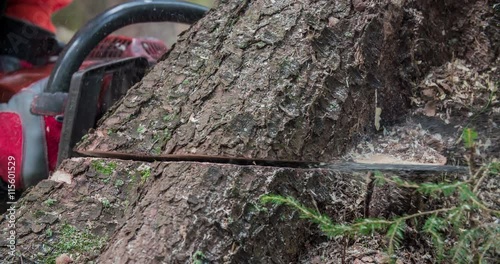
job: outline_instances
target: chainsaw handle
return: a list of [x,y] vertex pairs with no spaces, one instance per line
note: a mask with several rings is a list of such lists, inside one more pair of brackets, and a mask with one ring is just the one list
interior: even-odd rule
[[68,92],[72,76],[79,68],[84,60],[97,44],[107,36],[116,30],[128,25],[139,23],[156,22],[174,22],[192,24],[202,18],[209,8],[199,5],[181,1],[169,0],[144,0],[142,1],[133,1],[115,6],[102,13],[87,23],[83,28],[79,30],[62,51],[56,63],[44,92],[56,93],[54,92]]

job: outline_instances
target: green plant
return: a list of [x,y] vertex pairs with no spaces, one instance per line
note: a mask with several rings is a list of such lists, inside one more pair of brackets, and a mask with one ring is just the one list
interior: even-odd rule
[[[494,253],[500,251],[500,225],[493,220],[500,217],[500,211],[492,209],[485,205],[478,195],[482,183],[488,176],[498,177],[500,166],[499,162],[492,162],[481,167],[461,181],[431,183],[433,182],[419,183],[412,182],[396,177],[387,177],[378,171],[374,173],[376,185],[391,184],[406,188],[410,188],[436,202],[445,200],[450,202],[440,208],[419,212],[414,214],[399,216],[392,219],[368,218],[360,219],[350,224],[336,223],[329,217],[317,211],[306,207],[293,198],[276,195],[263,195],[260,199],[263,204],[287,205],[299,212],[301,218],[307,219],[319,225],[320,229],[329,237],[344,237],[367,236],[371,235],[375,232],[384,233],[387,238],[387,254],[395,261],[396,251],[402,243],[407,226],[416,223],[424,223],[417,225],[421,234],[430,240],[434,250],[434,255],[437,262],[441,262],[445,258],[454,263],[482,263],[488,253]],[[466,131],[464,141],[466,147],[473,148],[477,133],[470,131]],[[444,242],[448,240],[456,242],[452,245]]]
[[152,151],[153,154],[156,155],[160,155],[162,151],[162,150],[161,146],[155,146]]
[[163,136],[162,140],[164,144],[170,140],[172,135],[171,136],[171,131],[167,128],[166,127],[163,131]]
[[41,210],[38,210],[33,213],[33,217],[37,218],[41,218],[41,217],[46,215],[46,214],[45,212]]
[[45,234],[48,238],[52,237],[53,233],[52,229],[48,228],[45,232]]
[[[55,259],[60,255],[66,253],[66,254],[79,255],[99,250],[104,244],[107,238],[96,236],[85,230],[80,230],[73,226],[68,224],[64,224],[59,231],[57,236],[55,240],[48,245],[51,249],[50,255],[47,256],[43,261],[43,263],[51,264],[55,263]],[[50,236],[52,236],[52,231],[50,231]],[[49,234],[46,232],[47,236]]]
[[108,129],[107,131],[107,135],[111,135],[115,133],[116,131],[113,129]]
[[107,198],[103,198],[101,201],[102,205],[106,208],[107,208],[111,207],[111,203],[110,202]]
[[165,114],[162,119],[164,120],[162,121],[169,122],[175,119],[175,115],[171,114]]
[[56,203],[57,201],[57,200],[49,198],[50,199],[48,199],[43,202],[46,206],[50,207]]
[[192,263],[195,264],[201,264],[205,263],[205,261],[206,257],[203,252],[198,250],[192,256]]
[[139,166],[139,168],[137,169],[140,173],[141,177],[141,183],[147,182],[146,181],[151,175],[151,167],[148,166],[143,164],[144,165]]
[[120,187],[124,185],[126,183],[121,179],[117,179],[115,182],[115,187]]
[[477,139],[478,135],[476,131],[470,128],[465,128],[462,133],[462,139],[464,142],[464,146],[468,149],[469,149],[473,148],[475,144],[475,140]]
[[143,134],[145,133],[147,129],[146,128],[143,124],[139,124],[138,129],[137,127],[137,131],[139,134]]
[[127,182],[130,182],[135,183],[137,179],[136,174],[134,173],[129,173],[128,175],[129,177],[129,181]]
[[107,176],[111,176],[112,174],[115,170],[117,166],[118,165],[114,162],[107,162],[99,160],[93,160],[91,164],[95,171]]

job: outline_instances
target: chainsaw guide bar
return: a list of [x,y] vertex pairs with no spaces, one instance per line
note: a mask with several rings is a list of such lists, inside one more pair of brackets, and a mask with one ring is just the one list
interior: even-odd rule
[[81,157],[103,158],[136,161],[149,162],[174,162],[178,161],[191,162],[200,162],[224,164],[245,165],[267,166],[274,167],[283,167],[305,169],[324,169],[333,170],[341,172],[358,171],[404,171],[427,172],[467,172],[468,168],[464,166],[417,164],[390,164],[376,163],[376,164],[349,162],[331,162],[333,163],[285,160],[251,159],[253,158],[218,156],[182,154],[184,155],[169,154],[163,155],[152,155],[136,154],[112,151],[87,151],[75,150],[74,153]]

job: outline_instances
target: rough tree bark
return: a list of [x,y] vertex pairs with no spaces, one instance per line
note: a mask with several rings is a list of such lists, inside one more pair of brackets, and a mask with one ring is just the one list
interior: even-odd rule
[[[331,161],[346,152],[359,137],[375,132],[375,108],[381,108],[381,126],[396,122],[410,107],[411,88],[423,78],[432,67],[442,65],[454,56],[467,58],[471,61],[492,61],[499,53],[492,47],[475,52],[477,45],[491,47],[499,35],[487,28],[477,30],[481,21],[475,18],[493,17],[492,2],[482,1],[394,0],[390,1],[352,0],[255,1],[221,0],[208,15],[180,36],[176,45],[163,59],[101,122],[99,127],[78,147],[82,150],[116,150],[139,154],[191,154],[308,161]],[[299,219],[297,214],[282,207],[261,207],[256,199],[264,193],[291,195],[310,206],[330,215],[337,221],[350,221],[362,215],[366,190],[364,173],[342,174],[332,171],[182,162],[148,164],[151,177],[141,172],[141,163],[114,161],[118,166],[113,174],[103,177],[113,182],[120,180],[128,184],[117,186],[95,179],[98,169],[89,164],[97,160],[86,158],[66,161],[60,169],[74,175],[72,183],[64,186],[47,181],[27,194],[18,213],[25,219],[26,230],[19,243],[35,259],[37,250],[29,247],[29,241],[47,239],[41,232],[48,224],[57,232],[64,222],[107,237],[106,245],[98,258],[99,263],[187,263],[197,251],[203,252],[204,260],[215,263],[295,263],[312,246],[322,241],[315,227]],[[61,204],[55,209],[45,208],[40,202],[49,197],[59,197]],[[45,215],[57,215],[50,223],[39,220],[42,214],[27,216],[40,205]],[[102,208],[102,196],[112,200],[110,207]],[[83,214],[97,215],[93,219],[78,218]],[[85,212],[85,208],[94,208],[96,214]],[[87,254],[85,259],[95,259],[95,255]],[[50,191],[42,190],[49,185]]]

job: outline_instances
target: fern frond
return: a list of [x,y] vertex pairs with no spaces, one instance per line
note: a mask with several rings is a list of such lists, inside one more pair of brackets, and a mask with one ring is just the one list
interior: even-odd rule
[[500,173],[500,162],[491,162],[488,166],[489,173],[492,175],[499,175]]
[[427,232],[427,231],[438,232],[444,229],[444,228],[446,224],[444,219],[438,217],[435,215],[431,215],[426,221],[424,225],[423,230]]
[[469,128],[465,128],[462,133],[462,139],[464,142],[464,144],[465,148],[469,149],[474,147],[475,141],[476,140],[478,136],[477,132],[473,129]]
[[391,180],[393,183],[400,187],[411,188],[418,188],[419,186],[419,184],[409,181],[404,180],[397,176],[393,176]]
[[500,175],[500,162],[492,162],[488,164],[481,166],[472,177],[473,180],[477,179],[481,174],[481,176],[475,183],[473,190],[474,193],[477,194],[481,185],[485,178],[489,176],[496,176]]
[[[285,197],[278,195],[263,195],[260,199],[262,204],[270,203],[289,206],[298,212],[300,217],[317,224],[322,232],[329,237],[350,236],[368,236],[386,229],[386,236],[388,240],[387,252],[393,263],[396,259],[396,251],[402,243],[407,223],[406,221],[425,221],[421,231],[428,235],[435,250],[435,260],[440,263],[445,257],[453,263],[466,263],[486,261],[500,251],[500,227],[498,223],[485,224],[471,228],[471,215],[487,216],[500,215],[500,211],[489,208],[480,200],[475,189],[481,184],[482,180],[491,173],[500,171],[500,164],[493,163],[484,168],[483,172],[479,171],[476,176],[482,173],[480,179],[473,177],[467,181],[431,183],[416,183],[404,180],[398,177],[387,178],[379,172],[374,172],[375,184],[379,185],[389,183],[406,188],[412,188],[421,193],[427,195],[445,197],[453,196],[454,204],[450,207],[445,207],[398,217],[391,220],[373,218],[361,219],[352,224],[337,224],[329,217],[313,209],[306,207],[292,197]],[[444,251],[449,249],[445,244],[445,238],[449,238],[455,243],[450,251]],[[466,135],[472,144],[476,138],[472,132]]]
[[440,187],[440,190],[445,197],[448,197],[454,193],[456,192],[457,186],[463,185],[462,181],[454,184],[444,184],[442,183],[437,185]]
[[381,173],[383,172],[378,171],[374,171],[373,173],[374,179],[375,179],[374,184],[378,186],[382,186],[386,184],[387,182],[385,176]]
[[447,197],[451,195],[456,191],[458,187],[463,185],[466,183],[460,182],[456,182],[451,184],[445,183],[421,183],[417,190],[418,191],[424,194],[436,196],[442,193],[445,197]]
[[346,235],[350,235],[354,234],[353,228],[349,225],[340,224],[336,225],[331,226],[333,227],[322,229],[322,230],[327,236],[331,238],[334,237],[342,236]]
[[446,216],[446,218],[455,231],[459,232],[458,231],[463,228],[463,220],[465,216],[464,211],[465,211],[465,207],[463,205],[450,210]]
[[405,185],[405,181],[401,179],[401,178],[397,176],[394,176],[391,178],[394,183],[400,186]]
[[[476,255],[479,264],[483,260],[488,252],[493,252],[493,255],[500,250],[500,225],[496,223],[483,225],[463,231],[456,244],[451,251],[451,259],[456,263],[471,263]],[[476,252],[472,250],[476,248]]]
[[405,227],[406,229],[406,225],[405,221],[400,218],[401,219],[396,219],[393,224],[391,224],[388,230],[386,235],[388,239],[388,252],[389,256],[393,257],[395,251],[400,245],[403,239],[404,233]]
[[425,223],[423,229],[424,232],[429,234],[431,237],[431,239],[436,251],[436,259],[439,264],[442,260],[444,256],[444,240],[442,236],[441,231],[445,230],[446,225],[446,221],[445,220],[434,215],[435,216],[430,216]]
[[407,188],[413,188],[415,189],[419,187],[419,184],[409,181],[404,180],[397,176],[393,176],[391,179],[387,178],[382,175],[383,176],[375,176],[376,182],[379,181],[379,182],[384,183],[388,182],[396,185],[397,186]]
[[469,229],[463,231],[455,245],[451,251],[451,259],[453,263],[462,264],[472,263],[473,257],[474,255],[472,251],[472,245],[475,239],[476,235],[476,229]]
[[354,231],[358,234],[367,235],[371,235],[375,232],[380,230],[385,229],[392,224],[393,224],[393,221],[389,221],[384,219],[366,218],[367,219],[362,219],[358,220],[356,224],[353,225]]
[[493,223],[481,227],[483,229],[481,233],[483,238],[482,241],[484,241],[478,248],[478,263],[485,263],[484,260],[486,258],[486,254],[491,251],[493,253],[493,257],[495,257],[495,252],[500,252],[500,225],[497,223]]
[[284,197],[279,195],[264,195],[260,197],[260,200],[262,204],[272,203],[278,205],[280,205],[286,202],[288,200]]
[[[329,236],[332,236],[328,233],[334,231],[334,226],[330,218],[329,217],[311,209],[306,207],[292,197],[285,197],[278,195],[264,195],[260,197],[260,202],[264,204],[271,203],[278,205],[285,205],[289,206],[298,211],[301,218],[309,220],[314,223],[319,225],[320,229],[324,232]],[[337,232],[339,230],[335,230]]]
[[465,202],[466,201],[471,201],[478,200],[476,196],[468,187],[469,186],[464,185],[462,187],[461,185],[459,189],[460,197],[461,201]]
[[460,187],[459,185],[460,199],[463,201],[471,201],[473,206],[471,207],[475,208],[479,208],[485,211],[493,214],[497,216],[500,216],[500,211],[488,208],[487,206],[483,204],[479,198],[471,191],[468,185],[461,185]]

